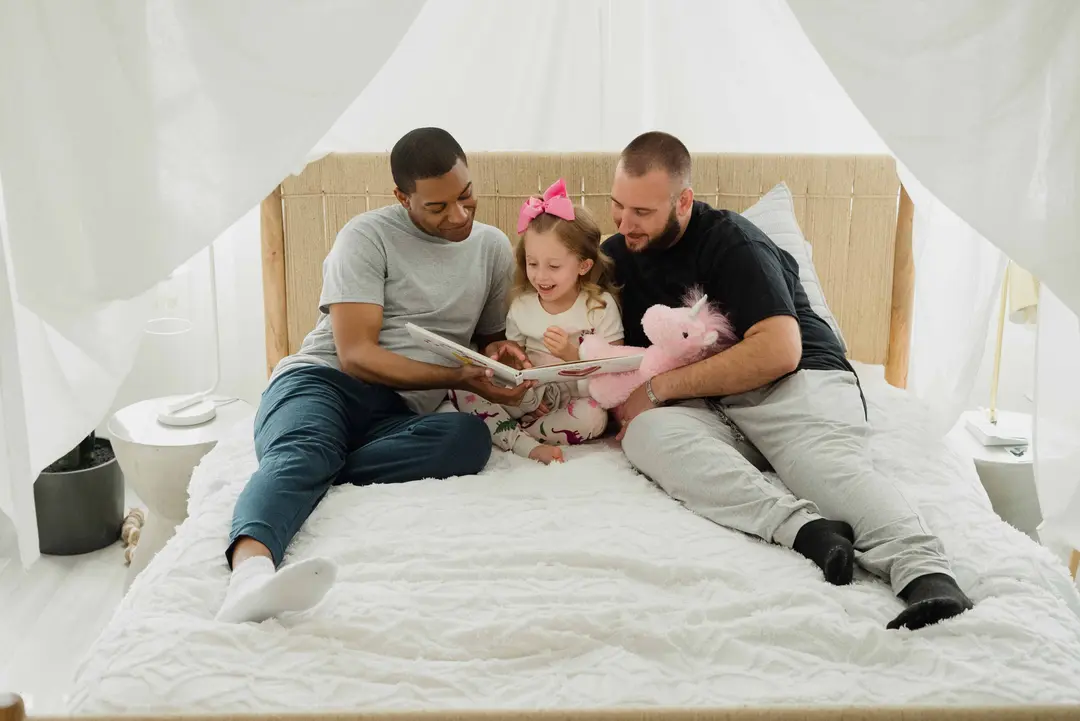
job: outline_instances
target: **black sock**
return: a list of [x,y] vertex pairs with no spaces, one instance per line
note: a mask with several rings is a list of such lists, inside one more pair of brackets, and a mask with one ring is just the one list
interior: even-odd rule
[[927,626],[958,615],[974,607],[973,603],[962,591],[953,578],[945,574],[935,573],[918,577],[907,585],[897,596],[909,604],[907,609],[888,624],[887,629],[896,629],[904,627],[913,630]]
[[843,522],[824,519],[817,519],[806,524],[799,530],[792,549],[811,560],[821,568],[827,581],[835,585],[845,585],[852,582],[855,552],[853,546],[854,534],[850,525]]

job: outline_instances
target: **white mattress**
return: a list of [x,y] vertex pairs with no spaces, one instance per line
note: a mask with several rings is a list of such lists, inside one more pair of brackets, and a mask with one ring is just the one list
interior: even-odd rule
[[873,704],[995,704],[1080,702],[1080,600],[1059,561],[993,514],[972,470],[926,433],[919,405],[880,382],[866,379],[878,469],[901,478],[952,555],[960,582],[978,606],[954,621],[916,632],[884,629],[902,607],[884,584],[863,575],[849,588],[830,587],[812,564],[789,551],[729,531],[691,514],[629,468],[621,453],[604,446],[574,450],[567,465],[545,468],[500,453],[481,477],[332,490],[290,548],[292,558],[326,555],[340,563],[339,582],[321,606],[307,613],[258,625],[225,625],[212,620],[226,589],[225,549],[232,505],[255,464],[249,426],[218,446],[195,471],[189,518],[139,578],[84,661],[69,701],[74,712],[370,709]]

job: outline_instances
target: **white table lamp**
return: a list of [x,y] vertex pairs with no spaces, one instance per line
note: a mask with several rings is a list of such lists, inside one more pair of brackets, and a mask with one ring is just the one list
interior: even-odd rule
[[215,258],[213,243],[208,248],[209,270],[211,335],[214,345],[214,380],[209,389],[177,399],[163,400],[157,416],[159,422],[168,426],[183,427],[199,425],[213,420],[217,414],[217,406],[210,398],[216,392],[220,383],[221,371],[221,352],[218,334],[218,315]]
[[1000,379],[1004,332],[1006,318],[1017,324],[1034,324],[1037,318],[1038,296],[1038,281],[1029,273],[1010,261],[1006,267],[1001,293],[997,327],[993,370],[991,384],[989,408],[965,414],[966,425],[969,431],[985,446],[1017,446],[1030,444],[1032,429],[1031,418],[1029,414],[1001,412],[998,408],[998,392]]

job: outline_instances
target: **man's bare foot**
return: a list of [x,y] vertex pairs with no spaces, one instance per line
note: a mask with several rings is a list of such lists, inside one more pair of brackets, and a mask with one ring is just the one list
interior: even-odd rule
[[560,463],[564,461],[562,450],[558,446],[544,445],[539,445],[529,453],[529,458],[547,465],[556,462]]

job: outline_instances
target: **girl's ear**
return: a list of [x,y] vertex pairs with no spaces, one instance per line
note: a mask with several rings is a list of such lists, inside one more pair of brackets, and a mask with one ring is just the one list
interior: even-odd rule
[[586,259],[581,261],[579,271],[579,275],[582,276],[587,275],[591,270],[594,264],[594,262],[590,259]]

